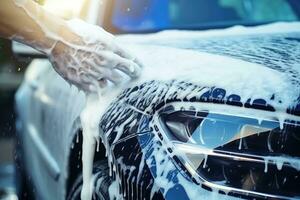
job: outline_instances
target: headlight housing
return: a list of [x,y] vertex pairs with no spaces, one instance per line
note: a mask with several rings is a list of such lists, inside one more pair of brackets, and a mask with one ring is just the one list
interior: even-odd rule
[[206,110],[197,110],[189,104],[189,108],[168,106],[160,111],[157,117],[159,122],[154,128],[162,132],[169,146],[173,147],[174,160],[184,167],[186,172],[197,182],[203,184],[205,188],[214,189],[237,196],[266,197],[281,199],[300,198],[300,126],[298,122],[286,120],[282,129],[277,120],[271,119],[267,119],[259,120],[241,115],[231,115],[220,113],[216,113]]

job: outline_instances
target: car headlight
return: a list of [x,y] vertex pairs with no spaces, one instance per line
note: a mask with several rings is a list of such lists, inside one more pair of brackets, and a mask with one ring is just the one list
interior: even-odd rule
[[285,121],[283,128],[280,128],[279,122],[275,120],[258,120],[254,118],[216,113],[205,111],[185,110],[187,109],[177,110],[173,108],[169,108],[159,112],[159,126],[154,128],[159,129],[167,139],[169,144],[173,146],[174,154],[185,170],[195,181],[199,182],[208,188],[229,192],[233,195],[241,196],[262,197],[268,197],[280,199],[300,198],[300,124],[294,121]]

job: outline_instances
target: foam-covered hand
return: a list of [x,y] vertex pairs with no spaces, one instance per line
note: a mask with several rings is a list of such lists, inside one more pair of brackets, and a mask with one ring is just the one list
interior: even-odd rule
[[110,34],[100,27],[86,23],[80,20],[72,20],[67,23],[66,29],[62,29],[60,35],[60,39],[56,41],[54,46],[48,56],[56,71],[65,79],[69,82],[75,85],[80,89],[90,92],[95,92],[98,88],[102,88],[107,85],[107,81],[117,84],[124,80],[125,76],[132,78],[136,78],[140,74],[141,66],[137,59],[122,48],[117,43],[113,35]]

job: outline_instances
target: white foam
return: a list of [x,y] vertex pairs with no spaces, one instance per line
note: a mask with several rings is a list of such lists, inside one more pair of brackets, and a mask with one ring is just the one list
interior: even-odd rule
[[[183,80],[197,84],[212,86],[217,85],[224,88],[230,88],[226,91],[238,94],[244,99],[251,97],[258,97],[268,99],[272,96],[273,93],[283,94],[282,99],[284,103],[279,105],[290,105],[297,97],[297,95],[292,93],[286,95],[286,90],[290,85],[283,75],[276,71],[268,68],[263,68],[259,65],[220,56],[215,56],[204,53],[197,53],[186,50],[179,50],[170,48],[150,47],[147,50],[143,49],[143,55],[140,51],[142,50],[140,47],[132,47],[131,50],[138,54],[143,63],[147,63],[141,78],[130,85],[134,85],[149,80],[160,80],[158,81],[177,79]],[[109,102],[110,98],[105,95],[98,99],[94,99],[90,102],[87,103],[86,116],[87,123],[93,123],[93,126],[97,125],[106,107],[101,102]],[[83,169],[91,169],[92,165],[92,159],[91,156],[89,161],[85,160]],[[84,137],[91,137],[86,135],[91,134],[93,137],[98,134],[98,130],[94,129],[95,132],[86,132],[84,127]],[[118,88],[115,88],[115,94],[122,90],[122,85]],[[165,55],[163,60],[153,59],[158,58],[162,55]],[[120,127],[117,136],[122,134],[122,128]],[[244,83],[246,80],[253,80],[245,84],[235,84],[238,83]],[[176,63],[176,66],[181,66],[175,69],[171,63]],[[89,182],[90,178],[84,179],[84,183]],[[108,152],[108,157],[111,162],[110,152]],[[243,66],[238,68],[232,68],[232,66]],[[83,152],[85,152],[87,147],[83,146]],[[261,75],[256,75],[259,70]],[[97,120],[92,119],[97,115]],[[280,117],[280,122],[285,119]],[[260,87],[262,83],[265,87]],[[91,153],[92,149],[87,152]],[[166,183],[163,187],[167,187]],[[164,182],[158,181],[162,184]],[[259,117],[264,118],[264,116]]]
[[[71,84],[75,85],[80,89],[86,91],[91,91],[95,92],[99,86],[103,87],[110,81],[115,84],[119,83],[120,79],[124,78],[124,73],[133,79],[138,76],[140,72],[139,62],[131,55],[119,48],[115,40],[114,36],[107,32],[99,26],[88,24],[81,20],[75,19],[66,22],[47,13],[36,3],[25,0],[13,0],[14,4],[26,14],[33,24],[30,28],[24,27],[24,32],[32,37],[24,37],[24,35],[17,33],[10,36],[10,38],[26,44],[46,54],[51,62],[55,70],[66,80]],[[39,40],[34,39],[39,38]]]
[[109,195],[109,199],[114,200],[112,199],[118,200],[122,199],[122,196],[120,196],[119,187],[119,185],[117,181],[116,180],[112,182],[108,189]]
[[[299,93],[299,89],[289,90],[292,86],[290,81],[283,73],[260,65],[222,56],[218,56],[210,54],[172,48],[152,46],[133,46],[128,46],[129,51],[133,53],[141,60],[145,67],[139,79],[131,82],[124,80],[123,84],[118,87],[112,86],[108,86],[106,94],[97,95],[87,95],[87,102],[86,107],[83,111],[81,118],[83,125],[83,135],[84,139],[83,148],[83,160],[84,188],[88,188],[91,183],[91,172],[93,161],[93,153],[98,135],[102,138],[102,141],[106,147],[109,164],[113,164],[109,145],[105,137],[97,129],[100,119],[109,104],[124,88],[131,87],[150,80],[167,81],[175,79],[179,81],[185,81],[204,86],[215,86],[225,88],[228,94],[237,94],[241,96],[243,102],[249,98],[263,98],[276,109],[276,113],[264,112],[256,112],[258,120],[269,119],[271,115],[277,118],[282,129],[284,120],[290,116],[284,112],[288,106],[293,105],[298,97]],[[152,196],[161,186],[165,192],[174,185],[166,179],[166,174],[172,167],[171,163],[165,162],[162,166],[158,166],[158,176],[152,189]],[[197,189],[182,177],[178,176],[179,181],[186,191],[191,200],[201,197],[206,198],[210,195],[214,198],[218,196],[216,191],[212,194],[202,189]],[[161,149],[154,148],[154,158],[158,164],[164,157]],[[91,196],[91,191],[86,189],[82,191],[82,196],[86,200]],[[282,103],[280,103],[270,100],[273,94],[280,95]],[[278,169],[282,168],[283,162],[288,162],[288,160],[277,160],[276,162]],[[123,132],[123,128],[119,127],[115,141],[117,141]],[[273,159],[265,157],[265,172],[268,172],[268,162]],[[111,187],[110,191],[117,191],[116,186],[120,180],[116,180]],[[245,113],[249,112],[244,108],[232,108],[236,110],[240,109]],[[140,170],[137,179],[140,180],[142,172]],[[230,112],[231,106],[228,106],[226,112]],[[240,32],[233,28],[232,31]],[[233,197],[225,197],[229,199],[233,199]],[[196,93],[190,96],[196,95],[200,95]],[[139,166],[141,170],[144,166]],[[187,94],[192,91],[186,91]],[[299,165],[293,164],[294,167]],[[214,109],[213,105],[210,109]],[[152,164],[148,161],[148,165]]]
[[300,28],[300,22],[277,22],[270,24],[264,25],[251,27],[247,27],[238,25],[225,29],[221,29],[197,31],[172,30],[167,30],[152,34],[145,34],[125,35],[119,36],[121,37],[117,38],[123,42],[129,41],[140,42],[150,41],[163,40],[168,40],[177,39],[179,40],[184,38],[195,39],[218,37],[235,36],[251,35],[266,34],[283,33],[290,32],[299,32]]

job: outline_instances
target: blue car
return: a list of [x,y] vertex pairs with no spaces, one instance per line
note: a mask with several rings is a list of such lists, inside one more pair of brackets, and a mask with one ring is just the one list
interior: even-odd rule
[[[114,89],[112,94],[104,97],[104,111],[99,122],[99,134],[103,143],[98,146],[93,165],[93,199],[164,199],[168,200],[181,199],[300,199],[300,22],[300,3],[296,0],[266,0],[262,1],[246,0],[194,0],[190,1],[172,0],[109,0],[101,4],[101,9],[106,13],[97,15],[97,23],[117,35],[117,39],[139,58],[145,67],[140,78],[123,86]],[[25,74],[25,78],[16,95],[16,108],[18,115],[17,127],[19,142],[18,162],[25,186],[35,188],[31,198],[42,199],[79,199],[82,186],[82,127],[80,116],[86,100],[84,93],[69,85],[53,70],[51,65],[46,59],[40,58],[33,61]]]

